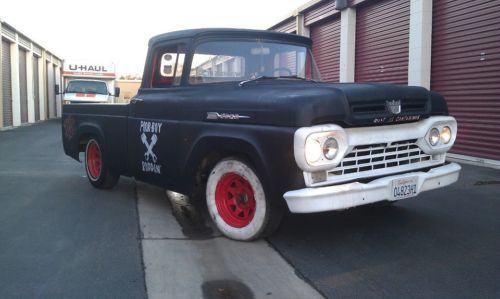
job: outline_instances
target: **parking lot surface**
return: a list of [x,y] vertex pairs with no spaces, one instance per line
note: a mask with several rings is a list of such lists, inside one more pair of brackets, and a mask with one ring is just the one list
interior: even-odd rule
[[364,207],[345,211],[316,214],[289,216],[276,234],[269,239],[276,249],[327,297],[370,298],[500,298],[500,170],[464,165],[459,181],[452,186],[431,192],[423,193],[417,198],[404,200],[387,207]]
[[[388,207],[365,207],[345,211],[304,215],[288,214],[276,234],[267,239],[251,244],[227,240],[206,223],[201,228],[175,214],[176,206],[169,203],[162,190],[123,177],[113,190],[106,191],[93,189],[86,179],[83,165],[64,155],[61,142],[59,120],[0,132],[0,297],[66,297],[173,298],[177,297],[234,298],[298,298],[324,296],[330,298],[344,297],[367,298],[500,298],[500,290],[500,170],[464,165],[460,181],[450,187],[421,194],[418,198],[405,200]],[[203,216],[204,211],[192,210],[187,214]]]
[[51,121],[30,126],[0,132],[0,297],[33,297],[54,298],[58,297],[135,298],[146,297],[141,259],[135,196],[135,182],[124,177],[113,191],[102,191],[92,188],[88,182],[82,165],[63,154],[60,121]]

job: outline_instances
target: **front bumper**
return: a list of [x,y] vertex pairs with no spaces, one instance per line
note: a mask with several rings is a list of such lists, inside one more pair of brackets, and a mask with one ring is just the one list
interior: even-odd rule
[[393,180],[414,177],[418,177],[417,190],[417,195],[422,192],[450,185],[458,180],[459,174],[461,167],[455,163],[451,163],[445,165],[433,168],[426,172],[420,171],[407,173],[380,178],[365,184],[357,182],[331,186],[311,188],[290,191],[285,193],[284,197],[291,212],[296,213],[309,213],[326,211],[341,210],[363,205],[391,199]]
[[96,104],[103,103],[107,103],[110,101],[108,100],[82,100],[75,99],[71,100],[65,100],[64,99],[63,104],[78,104],[87,103]]

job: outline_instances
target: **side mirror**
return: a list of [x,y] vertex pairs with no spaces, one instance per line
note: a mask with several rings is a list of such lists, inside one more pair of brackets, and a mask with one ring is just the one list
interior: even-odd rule
[[119,97],[120,95],[120,88],[119,87],[115,87],[114,97],[115,95],[115,97]]
[[63,94],[60,92],[59,85],[58,84],[55,84],[54,89],[56,95]]

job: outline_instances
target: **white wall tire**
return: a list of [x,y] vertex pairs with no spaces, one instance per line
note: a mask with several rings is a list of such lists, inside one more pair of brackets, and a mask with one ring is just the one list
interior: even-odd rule
[[232,239],[244,241],[249,241],[260,237],[266,229],[269,222],[269,204],[263,187],[260,180],[251,167],[239,160],[233,158],[220,161],[211,171],[207,182],[206,191],[206,197],[208,210],[211,218],[219,230],[226,236]]

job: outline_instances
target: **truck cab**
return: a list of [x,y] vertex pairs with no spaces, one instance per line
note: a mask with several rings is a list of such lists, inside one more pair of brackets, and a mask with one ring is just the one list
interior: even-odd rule
[[205,201],[211,219],[219,230],[229,238],[248,241],[270,234],[279,225],[283,212],[308,213],[341,210],[380,202],[391,203],[416,196],[423,192],[450,185],[458,179],[461,166],[446,161],[446,155],[456,139],[457,123],[448,113],[446,102],[441,95],[421,87],[366,83],[323,83],[311,50],[311,40],[307,37],[268,31],[233,29],[197,29],[166,33],[150,39],[142,83],[137,95],[127,105],[64,105],[63,110],[63,143],[66,154],[78,160],[80,151],[85,153],[85,170],[91,184],[100,189],[113,187],[121,174]]
[[115,90],[113,94],[109,91],[109,88],[106,81],[101,80],[79,79],[75,79],[69,81],[67,86],[63,93],[63,104],[78,103],[114,103],[114,97],[119,96],[119,90]]
[[101,62],[100,63],[78,60],[66,60],[63,65],[63,81],[64,87],[60,91],[58,86],[56,92],[63,95],[63,104],[80,103],[115,103],[118,97],[120,92],[119,88],[115,88],[115,80],[116,76],[114,63],[108,62],[107,63]]

